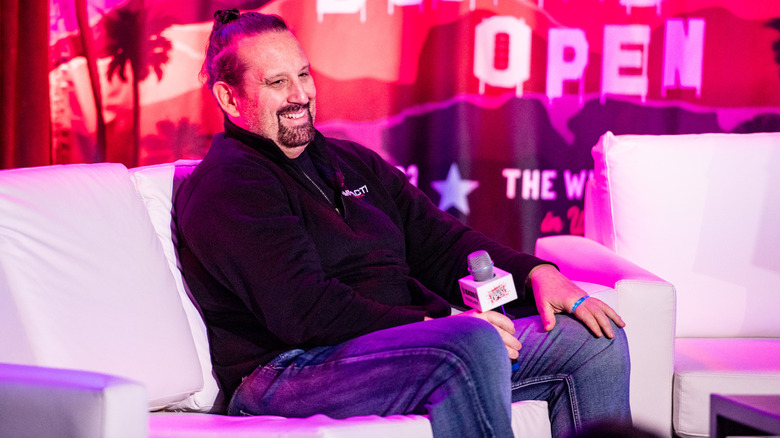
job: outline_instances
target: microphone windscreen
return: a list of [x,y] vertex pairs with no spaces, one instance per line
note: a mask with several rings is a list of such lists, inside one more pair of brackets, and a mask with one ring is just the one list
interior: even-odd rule
[[480,282],[489,280],[494,277],[493,268],[493,262],[488,253],[484,249],[470,253],[467,258],[468,268],[474,280]]

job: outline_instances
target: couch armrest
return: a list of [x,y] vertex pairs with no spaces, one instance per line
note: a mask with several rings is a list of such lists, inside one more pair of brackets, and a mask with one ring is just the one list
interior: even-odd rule
[[89,438],[122,436],[145,438],[148,433],[148,399],[143,385],[127,379],[85,371],[58,369],[0,363],[0,422],[3,436],[14,437],[50,437],[75,436]]
[[539,238],[536,243],[536,255],[541,258],[556,263],[563,274],[575,281],[593,283],[613,288],[614,292],[601,293],[598,297],[610,305],[624,318],[631,357],[631,402],[632,414],[635,424],[663,436],[670,436],[672,424],[672,388],[676,310],[675,290],[673,285],[595,242],[582,236],[563,235]]
[[581,236],[571,235],[557,235],[537,239],[535,250],[536,256],[556,263],[563,274],[574,280],[605,285],[614,288],[619,281],[626,279],[653,282],[660,282],[667,283],[663,279],[620,256],[597,242]]

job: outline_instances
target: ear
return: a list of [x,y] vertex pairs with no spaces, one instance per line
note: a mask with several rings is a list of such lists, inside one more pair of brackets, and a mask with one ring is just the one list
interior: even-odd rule
[[241,116],[237,106],[236,96],[237,90],[236,90],[228,84],[222,81],[217,81],[212,88],[212,92],[222,110],[230,116],[235,118]]

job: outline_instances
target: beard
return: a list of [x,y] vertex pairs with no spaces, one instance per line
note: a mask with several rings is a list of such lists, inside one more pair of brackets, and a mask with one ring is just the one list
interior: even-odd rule
[[308,122],[306,125],[289,128],[282,123],[281,114],[288,112],[295,112],[303,106],[289,106],[284,108],[277,113],[278,130],[277,137],[280,146],[284,147],[293,148],[306,145],[315,139],[315,129],[313,125],[313,118],[309,105],[306,105],[306,109],[308,118]]

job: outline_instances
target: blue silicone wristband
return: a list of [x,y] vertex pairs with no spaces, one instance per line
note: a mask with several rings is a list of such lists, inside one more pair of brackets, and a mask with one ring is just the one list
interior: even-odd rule
[[589,298],[589,295],[585,295],[575,302],[572,308],[570,313],[573,314],[574,314],[579,305],[583,302],[588,298]]

